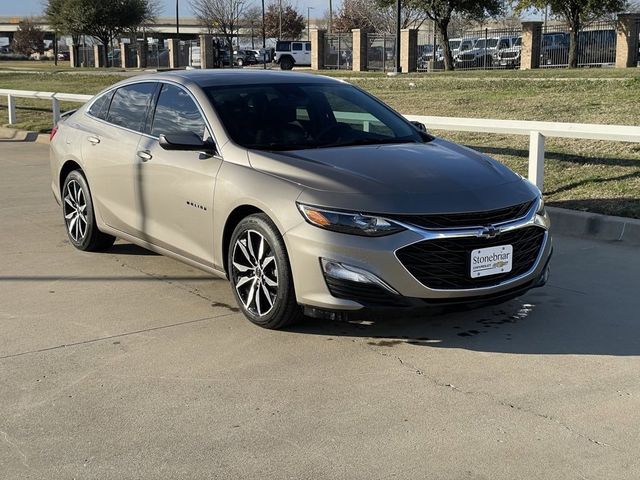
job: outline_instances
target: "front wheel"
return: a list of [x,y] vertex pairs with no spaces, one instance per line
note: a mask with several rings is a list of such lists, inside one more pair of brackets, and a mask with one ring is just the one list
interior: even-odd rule
[[242,67],[244,65],[244,61],[242,59],[238,59],[237,62],[237,66]]
[[288,57],[285,57],[280,60],[280,64],[281,70],[292,70],[294,63],[292,59]]
[[265,214],[256,214],[245,218],[236,227],[231,237],[228,256],[229,277],[232,285],[235,298],[245,316],[253,323],[262,327],[272,329],[279,329],[298,321],[302,316],[302,308],[297,305],[289,261],[283,239],[272,221]]
[[62,195],[63,214],[68,237],[71,243],[80,250],[87,251],[104,251],[113,245],[115,238],[99,231],[96,223],[93,205],[89,187],[85,178],[81,171],[75,170],[68,174],[63,184]]

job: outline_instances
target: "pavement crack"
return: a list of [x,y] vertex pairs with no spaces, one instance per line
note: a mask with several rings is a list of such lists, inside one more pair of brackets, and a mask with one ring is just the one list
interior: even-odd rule
[[25,467],[30,468],[29,464],[27,462],[27,458],[26,454],[22,451],[16,443],[12,441],[11,440],[8,435],[5,431],[0,430],[0,433],[3,437],[5,443],[6,443],[16,451],[21,457],[21,462]]
[[617,447],[599,440],[593,438],[579,431],[557,419],[549,415],[518,405],[514,403],[502,400],[486,392],[480,392],[463,389],[450,383],[446,383],[425,374],[423,370],[412,364],[402,359],[399,355],[387,353],[365,343],[370,350],[381,356],[395,359],[400,365],[417,375],[428,380],[435,386],[448,389],[457,393],[476,397],[481,396],[498,405],[516,410],[519,412],[533,416],[555,424],[566,430],[572,434],[587,441],[592,444],[601,447],[607,447],[620,451]]
[[22,352],[3,356],[0,356],[0,360],[7,359],[32,354],[45,352],[53,350],[78,346],[94,343],[102,341],[134,335],[141,334],[164,329],[182,326],[195,323],[221,318],[233,315],[233,313],[229,313],[221,315],[212,316],[191,320],[144,329],[101,337],[92,339],[49,347]]
[[240,311],[240,308],[221,302],[219,302],[202,294],[197,288],[193,287],[175,280],[168,279],[164,276],[155,274],[129,264],[123,261],[117,257],[115,253],[114,260],[118,262],[121,266],[137,272],[162,282],[172,285],[197,297],[210,302],[212,307],[218,307],[227,309],[232,312],[236,313]]

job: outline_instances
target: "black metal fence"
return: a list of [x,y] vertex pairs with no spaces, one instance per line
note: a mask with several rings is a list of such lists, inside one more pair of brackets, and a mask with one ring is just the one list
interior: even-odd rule
[[147,66],[150,68],[169,68],[169,54],[168,49],[166,49],[163,42],[148,44],[147,59]]
[[383,33],[369,33],[367,36],[367,70],[376,71],[393,71],[395,67],[395,35]]
[[[615,65],[617,36],[615,22],[609,21],[591,23],[577,33],[577,52],[578,66],[589,67]],[[568,66],[569,60],[571,36],[569,27],[565,24],[549,25],[543,29],[540,52],[540,67],[549,68]]]
[[328,69],[338,69],[351,70],[352,68],[353,50],[353,37],[351,33],[341,33],[339,34],[326,34],[324,38],[324,66]]

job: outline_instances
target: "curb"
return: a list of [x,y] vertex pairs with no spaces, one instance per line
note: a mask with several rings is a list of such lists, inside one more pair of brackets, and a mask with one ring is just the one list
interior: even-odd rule
[[594,239],[595,240],[622,242],[629,245],[640,245],[640,220],[636,219],[598,214],[546,206],[552,222],[551,232],[563,235]]

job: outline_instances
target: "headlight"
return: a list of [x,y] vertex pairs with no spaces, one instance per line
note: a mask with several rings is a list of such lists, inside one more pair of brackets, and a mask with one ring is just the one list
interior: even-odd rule
[[389,220],[380,217],[364,215],[359,213],[339,212],[324,209],[301,204],[298,204],[298,208],[307,222],[313,225],[324,229],[342,233],[375,237],[388,235],[405,230],[405,228]]

